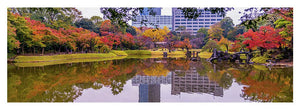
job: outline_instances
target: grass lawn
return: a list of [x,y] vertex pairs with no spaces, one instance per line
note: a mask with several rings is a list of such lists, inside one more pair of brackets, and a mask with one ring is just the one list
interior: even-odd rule
[[266,63],[266,60],[268,60],[268,58],[261,56],[257,57],[252,58],[252,62],[257,63]]
[[182,51],[176,50],[178,51],[173,51],[170,53],[169,54],[169,50],[164,50],[158,49],[160,50],[152,51],[151,49],[150,53],[151,51],[151,55],[159,55],[163,56],[163,52],[167,52],[168,54],[168,56],[177,55],[185,55],[186,51]]
[[125,51],[117,50],[112,50],[113,51],[110,51],[118,56],[128,56],[128,55]]
[[148,50],[127,50],[123,51],[128,54],[126,55],[151,55],[151,52]]
[[99,58],[108,58],[117,57],[117,55],[113,53],[89,53],[85,54],[66,54],[60,55],[44,56],[17,56],[14,61],[18,63],[19,62],[37,62],[54,61],[64,60],[75,59],[89,59],[94,58],[92,59]]
[[77,59],[70,59],[64,60],[48,61],[32,62],[20,62],[14,63],[16,66],[21,67],[38,67],[50,65],[60,64],[71,63],[87,62],[103,61],[108,60],[110,60],[123,59],[127,57],[125,56],[115,56],[117,57],[105,58],[93,58]]
[[206,59],[210,58],[213,53],[211,52],[203,51],[205,52],[201,52],[197,55],[201,58],[205,58]]

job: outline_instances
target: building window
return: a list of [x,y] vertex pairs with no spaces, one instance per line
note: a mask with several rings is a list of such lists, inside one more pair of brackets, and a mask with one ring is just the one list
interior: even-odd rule
[[193,24],[198,24],[198,22],[193,22]]
[[216,15],[211,15],[211,17],[216,17]]
[[211,17],[209,15],[205,15],[205,17]]
[[196,30],[198,29],[194,29],[192,30]]
[[192,22],[188,22],[187,24],[192,24]]
[[203,25],[198,26],[201,27],[203,27]]
[[209,22],[205,22],[205,24],[211,24]]
[[189,27],[193,27],[190,25],[186,26]]
[[186,22],[181,22],[181,24],[186,24]]
[[199,21],[204,21],[204,19],[199,19]]
[[179,16],[174,16],[177,17],[181,17]]
[[186,19],[181,19],[181,21],[186,21]]
[[179,23],[174,23],[177,24],[181,24]]
[[210,19],[205,19],[205,21],[210,21]]
[[175,21],[180,21],[180,19],[175,19]]
[[187,19],[187,21],[192,21],[192,19]]
[[221,19],[217,19],[217,21],[221,21]]
[[215,22],[211,22],[211,24],[215,24]]
[[205,27],[209,27],[209,25],[205,25]]
[[203,22],[199,22],[199,24],[205,24]]
[[216,21],[216,19],[211,19],[211,21]]
[[197,25],[193,25],[193,27],[199,27]]

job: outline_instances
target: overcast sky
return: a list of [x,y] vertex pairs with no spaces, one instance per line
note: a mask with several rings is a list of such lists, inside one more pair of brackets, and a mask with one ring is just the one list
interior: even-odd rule
[[[99,16],[103,17],[102,13],[100,13],[100,9],[99,8],[95,8],[87,7],[88,8],[82,7],[75,7],[81,11],[84,18],[89,18],[93,16]],[[237,7],[239,8],[234,8],[234,10],[227,12],[226,16],[227,16],[233,19],[233,23],[236,25],[240,23],[241,21],[238,19],[240,18],[242,14],[239,14],[239,11],[242,11],[246,8]],[[161,11],[161,14],[164,15],[172,15],[172,8],[170,7],[163,7]],[[131,25],[131,22],[130,23]]]

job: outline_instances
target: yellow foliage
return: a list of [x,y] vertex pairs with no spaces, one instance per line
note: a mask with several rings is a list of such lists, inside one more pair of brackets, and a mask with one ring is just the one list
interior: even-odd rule
[[169,71],[168,69],[164,68],[164,64],[160,64],[162,63],[158,64],[155,64],[146,69],[145,69],[142,71],[146,74],[144,75],[151,76],[167,76],[167,75]]
[[165,38],[166,36],[167,38],[167,34],[170,30],[169,31],[167,27],[163,29],[149,29],[145,30],[145,32],[143,34],[144,36],[149,37],[151,38],[153,42],[160,42],[164,40]]

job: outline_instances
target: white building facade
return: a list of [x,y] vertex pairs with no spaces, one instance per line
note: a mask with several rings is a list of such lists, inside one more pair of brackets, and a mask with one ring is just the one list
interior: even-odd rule
[[[198,11],[202,11],[200,16],[198,18],[194,19],[189,19],[185,18],[183,12],[182,14],[182,10],[176,8],[172,8],[172,30],[175,31],[179,26],[183,26],[187,28],[185,29],[193,35],[197,34],[197,32],[200,28],[204,27],[206,28],[210,28],[210,26],[216,23],[221,21],[224,17],[222,15],[214,14],[209,11],[204,11],[204,9],[198,9]],[[179,30],[175,32],[183,32]]]

